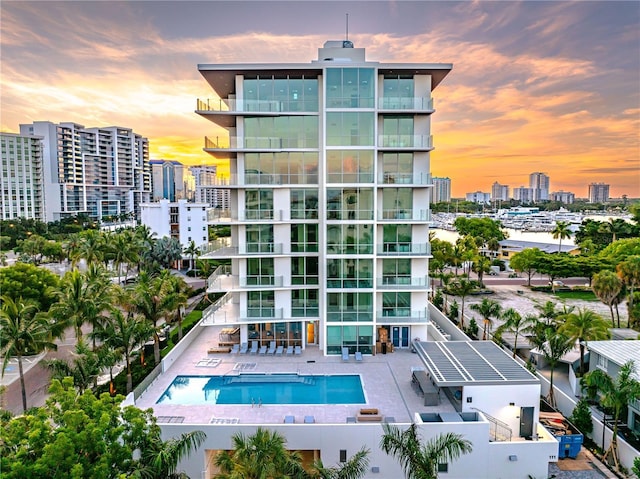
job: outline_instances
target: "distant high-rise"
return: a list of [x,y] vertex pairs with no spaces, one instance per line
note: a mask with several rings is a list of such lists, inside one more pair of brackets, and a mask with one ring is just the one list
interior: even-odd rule
[[575,194],[571,192],[567,192],[560,190],[551,194],[551,199],[554,201],[566,204],[573,204],[575,201]]
[[500,184],[496,181],[492,186],[491,195],[491,200],[496,201],[509,201],[509,186]]
[[21,135],[34,135],[42,137],[43,181],[45,208],[44,220],[48,222],[83,213],[97,219],[131,213],[136,219],[140,219],[140,203],[149,201],[151,190],[148,140],[130,129],[121,127],[87,128],[75,123],[63,123],[57,124],[47,121],[38,121],[31,124],[20,124]]
[[529,188],[522,186],[518,188],[513,188],[513,197],[516,201],[520,201],[522,203],[531,203],[535,201],[535,188]]
[[228,180],[217,176],[217,168],[213,165],[202,165],[200,166],[192,166],[190,168],[195,180],[195,198],[197,202],[206,203],[211,207],[217,209],[217,213],[226,212],[230,207],[230,192]]
[[185,199],[193,201],[195,192],[195,179],[189,168],[177,161],[157,160],[151,160],[152,180],[152,199],[155,201],[162,199],[167,199],[171,201],[176,201],[180,199]]
[[605,202],[609,200],[609,193],[610,185],[601,182],[599,183],[592,183],[588,185],[588,201],[591,203],[600,203]]
[[475,191],[477,192],[466,193],[466,201],[468,201],[480,204],[489,204],[491,200],[491,195],[487,192]]
[[44,221],[44,203],[42,157],[42,143],[40,137],[5,133],[0,133],[1,152],[0,181],[0,200],[1,210],[0,219],[6,220],[20,218],[32,219]]
[[539,172],[534,172],[529,175],[529,187],[533,189],[533,201],[543,201],[549,199],[549,177],[545,173]]
[[446,177],[433,177],[432,179],[433,187],[431,191],[431,203],[450,202],[451,200],[451,182],[450,178]]

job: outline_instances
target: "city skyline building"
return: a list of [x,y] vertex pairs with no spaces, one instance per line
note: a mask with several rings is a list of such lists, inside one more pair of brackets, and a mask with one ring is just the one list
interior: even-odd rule
[[175,160],[170,160],[154,159],[149,162],[151,166],[152,188],[152,200],[155,201],[162,199],[167,199],[172,202],[182,199],[193,201],[195,194],[195,179],[190,167],[184,165],[180,162]]
[[549,200],[549,189],[550,181],[549,176],[542,172],[534,172],[529,175],[529,186],[533,191],[533,201],[535,202]]
[[1,155],[0,178],[0,200],[1,212],[0,219],[5,220],[23,218],[44,221],[43,167],[42,160],[42,137],[1,132],[0,137]]
[[609,195],[610,185],[602,182],[595,182],[588,185],[588,199],[589,203],[601,203],[609,201]]
[[433,177],[432,180],[433,187],[431,191],[431,203],[451,202],[451,179],[448,177]]
[[140,204],[150,200],[151,186],[148,140],[130,129],[118,126],[89,128],[76,123],[66,122],[57,124],[47,121],[37,121],[30,124],[20,124],[20,135],[42,136],[43,190],[45,211],[43,220],[48,222],[83,213],[95,219],[130,214],[140,220]]
[[492,184],[491,195],[491,201],[509,201],[510,198],[509,193],[509,185],[502,185],[497,181]]
[[575,201],[575,194],[571,192],[568,192],[561,190],[551,193],[551,200],[565,204],[573,204]]
[[476,191],[477,192],[466,193],[466,201],[467,201],[479,204],[490,204],[491,200],[491,194],[487,192]]
[[536,192],[534,188],[521,186],[517,188],[513,188],[513,199],[522,203],[534,203],[535,201]]

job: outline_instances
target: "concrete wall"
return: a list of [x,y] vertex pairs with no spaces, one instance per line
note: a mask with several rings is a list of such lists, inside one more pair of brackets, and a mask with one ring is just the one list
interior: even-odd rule
[[[426,441],[442,433],[450,432],[461,434],[473,443],[473,451],[448,465],[448,472],[440,477],[460,479],[527,479],[531,473],[534,477],[546,477],[548,458],[558,452],[556,440],[500,443],[489,443],[489,423],[485,421],[456,423],[425,423],[419,425],[421,438]],[[380,450],[380,442],[383,432],[381,423],[373,424],[314,424],[268,425],[269,430],[278,432],[286,437],[286,447],[290,450],[320,450],[323,463],[327,466],[337,465],[341,449],[346,451],[349,458],[363,447],[369,448],[369,469],[364,477],[368,479],[398,479],[404,476],[397,460]],[[239,433],[251,436],[259,425],[207,425],[167,424],[162,426],[164,439],[194,430],[203,430],[207,437],[201,448],[180,464],[181,468],[192,478],[211,477],[211,465],[207,463],[208,451],[227,450],[232,448],[232,435]],[[517,456],[517,461],[509,460],[509,456]],[[397,425],[402,429],[409,425]],[[378,468],[374,473],[371,468]]]
[[190,330],[171,350],[163,359],[161,363],[162,365],[162,373],[166,372],[200,334],[206,326],[201,326],[200,322]]
[[445,333],[450,335],[450,341],[468,341],[471,339],[452,322],[437,308],[429,301],[428,306],[430,320],[434,323]]

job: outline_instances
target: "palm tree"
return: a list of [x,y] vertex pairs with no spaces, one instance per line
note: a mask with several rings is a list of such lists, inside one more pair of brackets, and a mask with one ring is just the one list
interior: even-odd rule
[[640,255],[634,255],[621,262],[617,267],[617,272],[628,290],[628,311],[629,315],[628,322],[628,327],[633,327],[638,319],[633,317],[634,304],[633,303],[635,290],[640,287]]
[[496,257],[498,252],[500,248],[500,242],[495,238],[490,238],[487,243],[487,248],[491,253],[491,257],[494,258]]
[[178,463],[200,447],[206,438],[206,434],[202,431],[198,430],[185,433],[178,437],[169,439],[165,441],[161,439],[159,427],[154,426],[157,430],[153,435],[151,440],[145,443],[141,448],[141,454],[138,468],[134,473],[133,477],[141,479],[173,479],[186,478],[186,475],[177,471]]
[[0,309],[0,354],[3,358],[2,373],[3,378],[11,357],[17,357],[22,396],[23,410],[27,411],[27,400],[22,357],[39,353],[47,349],[56,350],[57,346],[51,340],[61,333],[61,327],[51,322],[45,313],[38,312],[36,304],[30,300],[24,300],[20,297],[16,301],[5,295],[2,299],[2,305]]
[[134,297],[133,299],[135,311],[143,316],[153,327],[154,349],[154,357],[156,366],[160,363],[159,330],[159,321],[164,318],[169,310],[170,300],[166,294],[167,284],[170,274],[167,269],[160,276],[152,277],[145,272],[139,274],[137,283],[134,289]]
[[112,308],[105,327],[95,333],[99,339],[103,340],[105,345],[110,348],[119,352],[124,357],[127,373],[127,385],[126,394],[128,394],[133,390],[132,378],[131,361],[133,353],[137,347],[141,345],[153,334],[153,330],[151,326],[143,321],[138,316],[132,315],[125,315],[120,309]]
[[502,309],[499,303],[496,301],[484,298],[481,303],[477,304],[473,304],[469,307],[473,310],[477,312],[482,316],[483,320],[483,335],[482,339],[486,341],[487,334],[487,330],[492,328],[492,318],[496,318],[500,317],[501,311]]
[[44,361],[44,366],[52,372],[52,378],[62,381],[63,378],[68,377],[73,378],[73,384],[76,389],[80,393],[90,388],[92,383],[96,382],[102,370],[103,365],[100,358],[97,353],[91,350],[81,338],[76,345],[75,352],[70,360],[56,359],[48,360]]
[[615,321],[613,307],[623,287],[623,282],[617,274],[611,271],[605,270],[593,275],[592,285],[592,289],[595,295],[605,304],[610,308],[612,327],[615,327]]
[[542,345],[542,352],[545,359],[551,368],[550,373],[550,388],[548,397],[549,403],[552,407],[555,407],[555,398],[553,384],[554,370],[561,358],[573,347],[574,343],[570,338],[552,328],[547,328],[544,333],[544,337],[545,341]]
[[214,460],[215,465],[219,467],[221,472],[214,477],[218,479],[229,479],[236,478],[251,479],[274,478],[284,478],[293,473],[300,474],[300,458],[286,450],[284,437],[278,433],[258,427],[252,436],[246,436],[242,433],[237,433],[232,437],[233,451],[221,451]]
[[188,245],[183,251],[183,253],[189,256],[190,256],[190,269],[193,270],[194,268],[194,260],[195,256],[199,254],[199,249],[196,245],[194,241],[190,241]]
[[539,311],[539,315],[541,319],[545,319],[546,325],[549,326],[553,325],[556,319],[560,314],[556,308],[557,304],[552,301],[548,301],[541,305],[537,303],[534,307]]
[[480,285],[483,285],[483,281],[484,273],[490,272],[490,262],[489,258],[483,255],[478,255],[474,263],[474,272],[476,272],[478,277],[478,281]]
[[610,218],[608,222],[604,222],[600,223],[599,231],[608,234],[612,236],[611,242],[615,242],[619,236],[625,236],[629,234],[631,230],[632,225],[623,219],[619,218],[614,219]]
[[513,358],[516,357],[518,337],[521,333],[526,333],[532,331],[537,323],[537,318],[532,315],[528,315],[523,318],[521,314],[513,308],[509,308],[502,313],[502,318],[506,321],[497,329],[501,332],[504,331],[514,333],[515,337],[514,341]]
[[369,462],[368,455],[370,450],[363,448],[355,454],[348,460],[338,466],[326,468],[320,459],[314,462],[311,471],[301,475],[310,479],[357,479],[361,478],[366,474]]
[[121,284],[122,265],[126,265],[125,276],[126,279],[131,265],[137,263],[138,259],[138,254],[134,235],[132,229],[126,229],[119,232],[110,238],[110,244],[114,251],[113,259],[114,265],[118,273],[118,283]]
[[578,341],[580,350],[580,374],[585,374],[584,359],[584,351],[587,341],[593,341],[609,339],[610,335],[607,322],[594,312],[585,308],[581,308],[577,313],[572,313],[564,317],[564,323],[559,331],[569,337],[573,342]]
[[472,444],[460,435],[452,433],[443,433],[422,445],[418,436],[416,424],[412,424],[408,429],[402,431],[396,426],[386,423],[382,425],[384,433],[380,446],[384,452],[398,459],[407,479],[438,479],[438,464],[452,462],[462,455],[472,451]]
[[178,342],[182,339],[183,335],[182,326],[182,313],[188,302],[188,298],[186,292],[188,287],[184,280],[177,276],[170,276],[167,285],[167,296],[166,298],[168,313],[175,312],[175,318],[178,324]]
[[452,289],[453,294],[461,297],[461,305],[460,324],[460,328],[464,330],[464,313],[465,299],[475,288],[475,282],[460,278],[455,280],[453,284]]
[[629,361],[621,367],[616,378],[612,379],[607,373],[599,369],[589,372],[585,377],[585,382],[587,387],[594,387],[601,392],[600,403],[605,407],[613,410],[613,430],[612,439],[609,447],[603,456],[603,460],[607,460],[609,454],[618,472],[620,470],[620,466],[618,458],[617,437],[618,431],[618,423],[622,412],[631,401],[640,397],[640,382],[633,378],[634,374],[635,365],[633,361]]
[[570,223],[563,221],[557,221],[555,228],[551,231],[554,239],[559,239],[559,245],[558,252],[561,252],[561,248],[562,240],[566,238],[570,238],[572,233],[570,229]]

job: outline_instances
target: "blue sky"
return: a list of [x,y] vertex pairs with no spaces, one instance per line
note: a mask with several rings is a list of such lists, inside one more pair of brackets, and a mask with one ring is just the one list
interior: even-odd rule
[[366,47],[368,60],[387,62],[453,62],[453,71],[435,91],[433,175],[451,177],[455,197],[476,190],[489,191],[494,180],[515,187],[527,185],[529,172],[544,171],[551,176],[551,190],[568,190],[585,197],[589,181],[611,182],[612,195],[640,196],[640,2],[418,2],[268,2],[1,2],[3,32],[0,41],[2,131],[17,131],[19,124],[37,120],[74,121],[88,126],[119,125],[129,127],[150,138],[152,156],[198,164],[211,160],[202,150],[204,136],[219,134],[212,124],[194,114],[196,99],[214,96],[197,70],[197,63],[310,62],[325,41],[345,37],[345,14],[349,13],[349,37],[357,47]]

